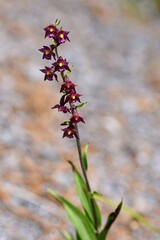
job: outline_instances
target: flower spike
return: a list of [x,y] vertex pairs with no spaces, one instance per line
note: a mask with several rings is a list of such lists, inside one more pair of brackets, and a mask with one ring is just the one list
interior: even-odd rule
[[[69,32],[62,29],[62,27],[59,27],[60,21],[56,18],[55,24],[51,24],[44,28],[45,34],[45,38],[51,38],[51,45],[49,46],[44,45],[44,46],[38,50],[43,54],[41,59],[49,60],[53,60],[51,67],[47,66],[40,70],[44,75],[44,80],[52,81],[54,80],[58,81],[60,75],[62,78],[62,82],[60,88],[60,93],[62,93],[59,103],[54,105],[51,109],[56,109],[60,112],[66,114],[70,114],[70,118],[66,121],[61,124],[62,126],[66,126],[63,130],[63,137],[74,138],[78,138],[77,128],[77,124],[81,122],[85,123],[83,116],[78,113],[78,109],[80,105],[83,105],[80,100],[81,94],[77,93],[76,88],[77,85],[73,82],[72,82],[68,76],[72,69],[73,68],[69,66],[69,62],[64,58],[58,54],[58,49],[61,44],[64,44],[70,40],[68,36]],[[78,101],[80,104],[76,105]]]

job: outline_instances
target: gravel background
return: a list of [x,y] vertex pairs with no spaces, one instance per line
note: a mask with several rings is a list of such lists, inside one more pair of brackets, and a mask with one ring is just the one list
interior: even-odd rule
[[[67,163],[68,158],[77,163],[77,155],[74,141],[66,139],[62,141],[59,123],[62,123],[63,115],[49,109],[59,100],[58,84],[50,82],[43,82],[43,76],[38,69],[43,67],[44,63],[41,59],[41,55],[37,50],[45,43],[43,28],[54,22],[56,18],[61,19],[64,29],[69,30],[71,42],[61,47],[62,55],[67,58],[74,67],[72,74],[72,78],[78,85],[79,92],[83,94],[83,100],[89,102],[81,111],[85,117],[86,124],[80,126],[82,145],[89,143],[89,160],[90,164],[89,177],[91,181],[92,188],[101,192],[114,201],[118,201],[123,197],[125,205],[133,208],[144,216],[153,224],[160,229],[159,221],[160,211],[160,131],[159,127],[160,117],[160,36],[159,29],[160,15],[154,5],[154,1],[138,1],[139,9],[133,8],[124,1],[104,0],[99,1],[93,0],[44,0],[26,0],[4,1],[0,0],[0,25],[1,29],[0,48],[0,71],[1,75],[0,100],[0,162],[0,240],[7,240],[58,240],[62,239],[59,230],[69,226],[61,208],[46,195],[46,188],[50,187],[76,202],[75,192],[70,168]],[[160,238],[149,230],[136,222],[123,212],[110,233],[110,240],[116,239],[127,240],[156,240]],[[101,205],[105,216],[112,211],[112,207]]]

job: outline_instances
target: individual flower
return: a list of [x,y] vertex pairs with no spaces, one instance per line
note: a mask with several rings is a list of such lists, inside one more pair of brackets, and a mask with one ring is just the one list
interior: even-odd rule
[[50,45],[50,47],[46,46],[42,46],[44,47],[38,50],[40,51],[44,54],[43,55],[42,59],[52,60],[51,59],[52,56],[55,60],[55,53],[53,52],[54,46],[55,45]]
[[55,42],[59,45],[66,42],[66,41],[70,41],[68,37],[69,32],[61,30],[59,30],[56,35],[55,38]]
[[74,138],[74,137],[78,138],[78,135],[76,130],[74,126],[73,125],[69,125],[69,126],[61,130],[64,131],[63,138],[66,137],[70,138]]
[[47,80],[52,81],[54,76],[55,78],[58,82],[57,76],[53,70],[53,68],[47,67],[44,68],[46,69],[41,69],[39,70],[45,74],[44,79],[45,80]]
[[66,70],[70,71],[68,64],[70,64],[66,61],[67,60],[62,58],[62,57],[59,57],[57,61],[54,63],[53,64],[54,68],[55,66],[55,71],[62,72],[64,72]]
[[61,112],[65,113],[69,112],[69,108],[67,106],[59,105],[61,104],[57,104],[53,107],[52,108],[52,109],[57,108],[59,112]]
[[76,86],[73,82],[68,79],[64,81],[61,86],[60,92],[64,92],[68,93],[72,91],[75,91],[75,86]]
[[82,115],[81,115],[76,112],[77,113],[73,113],[72,118],[71,116],[70,121],[73,125],[73,123],[77,123],[81,122],[85,123],[85,122]]
[[45,39],[46,37],[53,38],[53,40],[56,36],[58,32],[58,30],[56,26],[52,24],[53,25],[50,25],[44,28],[45,34]]
[[77,102],[75,101],[82,102],[80,100],[80,96],[82,96],[82,95],[77,93],[76,91],[72,91],[71,93],[67,94],[65,101],[65,103],[69,102],[72,103]]

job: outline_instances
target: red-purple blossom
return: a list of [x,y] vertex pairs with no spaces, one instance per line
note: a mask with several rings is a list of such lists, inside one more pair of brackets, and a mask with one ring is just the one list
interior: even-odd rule
[[45,39],[46,37],[53,38],[53,40],[56,36],[58,32],[58,30],[56,26],[52,24],[53,25],[50,25],[44,28],[45,34]]
[[43,55],[42,59],[52,60],[51,59],[52,56],[55,60],[55,53],[53,52],[54,46],[55,45],[50,45],[50,47],[46,46],[42,46],[44,47],[38,50],[40,51],[44,54]]
[[73,103],[79,101],[77,102],[82,102],[80,100],[80,96],[81,96],[83,95],[79,94],[75,91],[72,92],[68,94],[67,95],[65,101],[66,104],[68,102]]
[[61,104],[57,104],[53,107],[52,108],[52,109],[57,108],[59,112],[61,112],[65,113],[69,112],[69,108],[67,106],[59,105]]
[[47,80],[52,81],[54,76],[56,81],[57,80],[58,82],[57,76],[53,70],[53,68],[47,67],[45,65],[45,69],[41,69],[39,70],[45,74],[44,79],[45,80]]
[[[65,127],[62,129],[63,133],[63,139],[64,137],[71,138],[79,138],[79,135],[76,127],[79,122],[81,122],[85,123],[83,116],[78,113],[77,110],[81,104],[77,106],[76,107],[76,102],[81,102],[80,98],[81,94],[77,93],[76,88],[76,84],[73,83],[69,78],[65,72],[66,71],[72,71],[69,67],[69,62],[64,58],[60,56],[59,58],[58,53],[58,49],[59,45],[71,40],[68,37],[69,31],[65,31],[61,29],[63,28],[58,28],[60,21],[56,20],[55,23],[48,26],[44,28],[45,34],[45,38],[47,37],[52,39],[52,44],[49,46],[44,46],[38,50],[43,53],[42,59],[51,60],[54,58],[54,61],[50,67],[45,66],[44,69],[40,69],[40,71],[44,73],[44,80],[54,81],[52,80],[54,79],[58,81],[58,76],[56,75],[61,75],[62,79],[62,83],[60,88],[60,92],[62,93],[59,103],[52,107],[52,109],[56,109],[60,112],[63,112],[64,114],[69,113],[71,118],[60,125]],[[61,74],[57,74],[58,71]]]
[[76,86],[73,82],[68,79],[64,81],[61,86],[60,92],[64,92],[68,93],[72,91],[75,91],[75,86]]
[[74,138],[74,137],[78,138],[78,135],[76,130],[74,126],[73,125],[69,125],[69,126],[61,130],[64,131],[63,138],[66,137],[70,138]]
[[55,38],[55,42],[59,45],[66,42],[66,41],[70,41],[68,37],[69,32],[61,30],[59,30],[56,35]]
[[66,70],[70,71],[68,64],[70,64],[66,61],[67,60],[62,58],[62,57],[59,57],[57,61],[54,63],[53,64],[54,68],[55,66],[55,71],[62,72],[64,72]]
[[77,113],[74,113],[70,119],[70,121],[73,125],[73,123],[77,123],[81,122],[85,123],[85,122],[82,115],[81,115],[76,112]]

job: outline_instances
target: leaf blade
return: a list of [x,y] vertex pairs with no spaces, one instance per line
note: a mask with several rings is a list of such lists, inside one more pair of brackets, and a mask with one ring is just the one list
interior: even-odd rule
[[99,236],[99,239],[97,240],[105,240],[113,223],[114,223],[119,214],[122,207],[123,202],[121,201],[118,205],[114,212],[110,213],[108,217],[107,221],[104,227]]
[[63,231],[63,233],[62,234],[65,240],[74,240],[74,239],[73,235],[69,232],[67,231]]
[[78,208],[74,205],[55,192],[50,189],[47,191],[56,199],[62,204],[67,214],[70,221],[77,231],[80,237],[83,232],[83,239],[88,240],[97,240],[96,236],[92,227],[92,226],[88,220],[88,218],[81,212],[79,208]]
[[84,150],[82,156],[83,164],[85,168],[85,171],[87,171],[88,167],[88,162],[87,158],[88,150],[89,145],[87,145],[89,144],[85,145]]
[[77,108],[75,109],[80,109],[82,107],[86,104],[87,104],[87,102],[83,102],[81,103],[75,107]]
[[81,204],[87,215],[92,222],[93,224],[94,222],[94,220],[92,212],[90,197],[88,191],[86,184],[83,178],[72,162],[69,161],[70,165],[71,164],[74,176],[74,180],[76,187],[77,193],[80,200]]
[[[127,213],[128,214],[133,218],[135,219],[140,223],[149,229],[156,234],[158,234],[160,237],[160,229],[159,229],[153,225],[145,218],[139,214],[137,213],[132,209],[123,205],[122,207],[122,211]],[[118,204],[116,203],[105,196],[103,196],[100,194],[95,192],[93,195],[95,199],[99,200],[112,206],[116,206]]]

